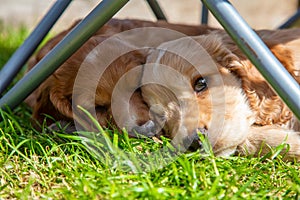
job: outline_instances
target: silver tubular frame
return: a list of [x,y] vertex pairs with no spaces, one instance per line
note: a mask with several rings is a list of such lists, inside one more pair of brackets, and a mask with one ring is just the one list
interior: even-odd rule
[[[241,17],[231,4],[226,0],[202,0],[202,2],[221,24],[239,47],[257,68],[299,120],[300,118],[300,86],[286,70],[256,34]],[[13,109],[19,104],[67,59],[90,37],[114,15],[118,11],[130,0],[120,0],[116,1],[108,0],[104,0],[80,23],[45,57],[23,78],[4,96],[0,100],[0,108],[4,109],[7,107]]]

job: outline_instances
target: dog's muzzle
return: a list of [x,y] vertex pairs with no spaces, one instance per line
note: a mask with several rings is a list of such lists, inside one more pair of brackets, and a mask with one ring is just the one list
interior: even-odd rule
[[[183,138],[182,145],[183,143],[185,149],[189,151],[197,151],[198,149],[202,149],[203,146],[198,134],[202,134],[205,137],[207,137],[208,133],[207,129],[203,128],[198,128],[191,134]],[[153,137],[157,135],[158,131],[157,129],[158,127],[151,119],[144,124],[140,126],[136,126],[132,128],[132,129],[129,133],[130,136],[135,137],[143,136],[148,137]]]

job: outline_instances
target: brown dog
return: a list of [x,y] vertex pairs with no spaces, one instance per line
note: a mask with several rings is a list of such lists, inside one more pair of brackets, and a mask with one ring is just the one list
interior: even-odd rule
[[[204,133],[208,138],[216,154],[226,156],[236,153],[243,154],[263,154],[269,151],[269,147],[275,147],[286,141],[290,148],[287,159],[299,159],[300,151],[299,122],[280,99],[271,89],[249,60],[243,55],[225,32],[202,26],[175,25],[162,22],[152,22],[133,20],[111,20],[90,39],[30,96],[27,101],[33,109],[33,117],[41,122],[46,114],[53,116],[55,120],[72,121],[75,117],[77,122],[87,120],[76,109],[76,105],[81,105],[96,116],[102,126],[107,126],[109,121],[121,128],[125,127],[134,135],[135,131],[147,136],[163,134],[171,138],[174,144],[185,149],[189,147],[200,148],[201,144],[197,135],[198,130]],[[278,58],[299,83],[299,58],[296,54],[300,41],[298,36],[300,31],[296,29],[283,31],[259,31],[260,35]],[[139,27],[160,27],[176,30],[188,35],[201,35],[190,38],[170,33],[146,35],[150,32],[131,32],[125,37],[119,36],[111,38],[113,34]],[[63,37],[69,29],[48,42],[30,62],[30,67],[44,57]],[[140,33],[151,41],[145,45],[145,49],[141,48],[144,41],[138,41],[132,40]],[[128,101],[123,101],[124,97],[131,93]],[[110,57],[112,62],[107,61]]]
[[[174,30],[184,34],[178,36],[174,36],[169,32],[159,35],[149,35],[145,32],[144,38],[150,41],[151,45],[157,46],[162,42],[166,41],[187,35],[200,35],[216,29],[205,26],[194,26],[175,24],[171,24],[163,21],[155,22],[136,20],[124,20],[112,19],[98,31],[73,55],[51,76],[43,83],[25,100],[33,109],[33,118],[38,120],[40,123],[45,119],[45,115],[51,115],[55,120],[66,121],[73,121],[73,115],[72,100],[80,105],[84,104],[90,112],[95,107],[98,120],[102,126],[106,126],[112,114],[111,107],[111,98],[112,92],[116,84],[120,77],[134,67],[145,63],[146,59],[146,51],[137,51],[133,50],[117,58],[113,63],[109,64],[109,67],[105,66],[100,67],[101,63],[94,70],[88,70],[80,77],[83,79],[88,76],[83,84],[90,83],[92,79],[91,77],[101,70],[107,67],[100,80],[97,86],[96,101],[87,103],[91,96],[93,96],[95,91],[89,93],[89,90],[80,91],[81,98],[72,99],[74,83],[79,69],[81,65],[91,51],[104,41],[111,37],[112,35],[135,28],[150,27],[155,27]],[[131,107],[132,120],[125,125],[130,129],[138,125],[142,125],[149,120],[148,112],[148,108],[142,100],[139,89],[133,93],[130,101]],[[29,62],[29,70],[47,54],[78,22],[76,22],[72,27],[56,36],[45,44],[41,49]],[[110,40],[115,44],[107,45],[105,52],[115,52],[121,49],[131,49],[133,45],[116,37]],[[131,79],[129,84],[136,85],[137,80]],[[47,119],[47,124],[51,125],[54,121]],[[140,79],[141,74],[137,74],[135,79]],[[95,64],[95,60],[91,60],[90,65]],[[105,57],[101,51],[99,56]],[[101,76],[93,78],[98,80]],[[86,89],[92,85],[87,85]],[[143,32],[142,28],[139,32]],[[145,41],[140,42],[145,44]]]
[[[251,154],[257,155],[269,152],[271,147],[276,147],[283,143],[289,145],[289,151],[285,158],[300,160],[300,122],[273,91],[253,65],[237,47],[224,31],[216,31],[209,34],[188,38],[182,38],[164,43],[159,46],[159,50],[154,50],[148,55],[147,62],[152,65],[146,65],[143,79],[146,83],[150,77],[161,84],[148,84],[142,87],[142,96],[150,109],[151,118],[155,124],[164,124],[160,128],[169,134],[176,144],[188,146],[184,143],[193,144],[197,129],[204,131],[213,147],[214,154],[225,156],[231,155],[236,153],[244,155]],[[269,31],[257,31],[267,45],[296,80],[300,84],[300,29],[293,29],[289,30]],[[170,66],[170,70],[163,66]],[[165,80],[162,84],[159,80]]]

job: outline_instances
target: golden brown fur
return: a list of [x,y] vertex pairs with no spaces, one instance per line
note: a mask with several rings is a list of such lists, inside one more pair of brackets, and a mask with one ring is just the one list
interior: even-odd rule
[[[124,75],[137,66],[144,65],[141,71],[137,70],[133,77],[125,80],[126,84],[121,87],[124,91],[131,89],[140,84],[146,83],[133,93],[130,99],[130,115],[119,116],[121,122],[130,130],[141,126],[150,121],[156,124],[154,134],[163,134],[173,139],[173,143],[179,146],[185,146],[184,139],[194,134],[196,130],[207,130],[207,136],[216,154],[222,156],[227,156],[233,154],[264,154],[269,151],[269,147],[276,147],[285,141],[291,148],[285,159],[300,159],[300,127],[299,122],[287,107],[273,91],[265,80],[251,63],[241,52],[225,32],[208,27],[198,26],[173,25],[165,22],[151,22],[135,20],[114,20],[109,22],[90,39],[32,94],[26,101],[33,109],[33,117],[41,122],[46,114],[53,116],[55,120],[72,121],[76,116],[72,102],[83,106],[90,111],[96,107],[97,120],[105,127],[110,120],[115,124],[115,119],[110,119],[112,114],[112,93],[117,83]],[[117,53],[123,49],[133,50],[117,58],[105,71],[94,91],[88,87],[93,84],[92,80],[97,79],[102,62],[99,58],[103,51],[95,51],[90,58],[89,53],[113,34],[139,27],[149,27],[151,26],[168,28],[182,32],[188,35],[198,35],[191,38],[186,37],[170,41],[170,37],[166,35],[158,37],[160,45],[155,49],[136,50],[128,42],[115,38],[107,51]],[[300,29],[276,31],[257,31],[275,55],[299,83],[300,57]],[[31,68],[49,52],[66,34],[69,29],[49,41],[30,61],[29,68]],[[73,86],[83,61],[89,70],[79,78],[83,83],[81,93],[74,94]],[[194,83],[200,77],[206,77],[208,84],[208,89],[198,93],[194,93]],[[156,64],[162,64],[169,67],[162,67]],[[152,81],[158,84],[146,84]],[[91,101],[95,94],[95,101]],[[53,122],[47,121],[48,125]]]
[[[270,88],[267,82],[258,71],[242,53],[230,39],[227,35],[224,35],[223,39],[228,48],[232,49],[232,52],[238,56],[243,67],[235,67],[230,70],[236,73],[242,80],[243,88],[249,100],[251,107],[256,113],[257,118],[255,123],[259,125],[265,125],[278,124],[282,125],[290,121],[293,115],[287,107],[281,100]],[[272,52],[285,67],[291,75],[295,78],[298,83],[300,82],[300,57],[297,53],[300,45],[299,34],[300,33],[299,29],[295,29],[291,30],[269,31],[267,30],[259,31],[260,36],[271,50]]]
[[[216,154],[225,156],[233,154],[264,154],[270,151],[270,147],[275,147],[283,143],[287,143],[290,149],[285,158],[300,160],[300,130],[299,121],[273,91],[265,80],[251,63],[223,31],[217,31],[208,35],[191,37],[207,51],[209,55],[204,54],[195,49],[195,45],[183,38],[173,41],[164,43],[149,55],[147,61],[149,63],[157,63],[169,66],[180,73],[182,77],[174,75],[169,76],[170,72],[163,73],[162,67],[160,74],[156,74],[157,68],[147,67],[147,74],[152,74],[171,81],[166,81],[167,89],[159,85],[147,85],[142,88],[142,95],[148,106],[159,107],[153,115],[164,116],[165,130],[169,132],[171,138],[176,138],[175,143],[183,145],[184,138],[192,134],[194,130],[204,128],[208,130],[208,137]],[[300,56],[300,29],[272,31],[257,31],[272,51],[299,83]],[[209,88],[201,93],[186,92],[193,87],[194,83],[199,77],[206,77]],[[211,57],[214,63],[207,62]],[[194,66],[200,66],[199,72]],[[174,90],[177,95],[170,95]],[[187,50],[191,55],[185,54]],[[185,103],[180,105],[180,101]],[[194,104],[198,101],[197,106]]]

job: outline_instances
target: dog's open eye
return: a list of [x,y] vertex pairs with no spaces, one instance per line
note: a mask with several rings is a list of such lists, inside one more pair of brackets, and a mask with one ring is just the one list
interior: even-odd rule
[[201,77],[202,78],[198,78],[195,83],[194,86],[194,91],[198,93],[204,91],[207,87],[207,82],[205,78]]

